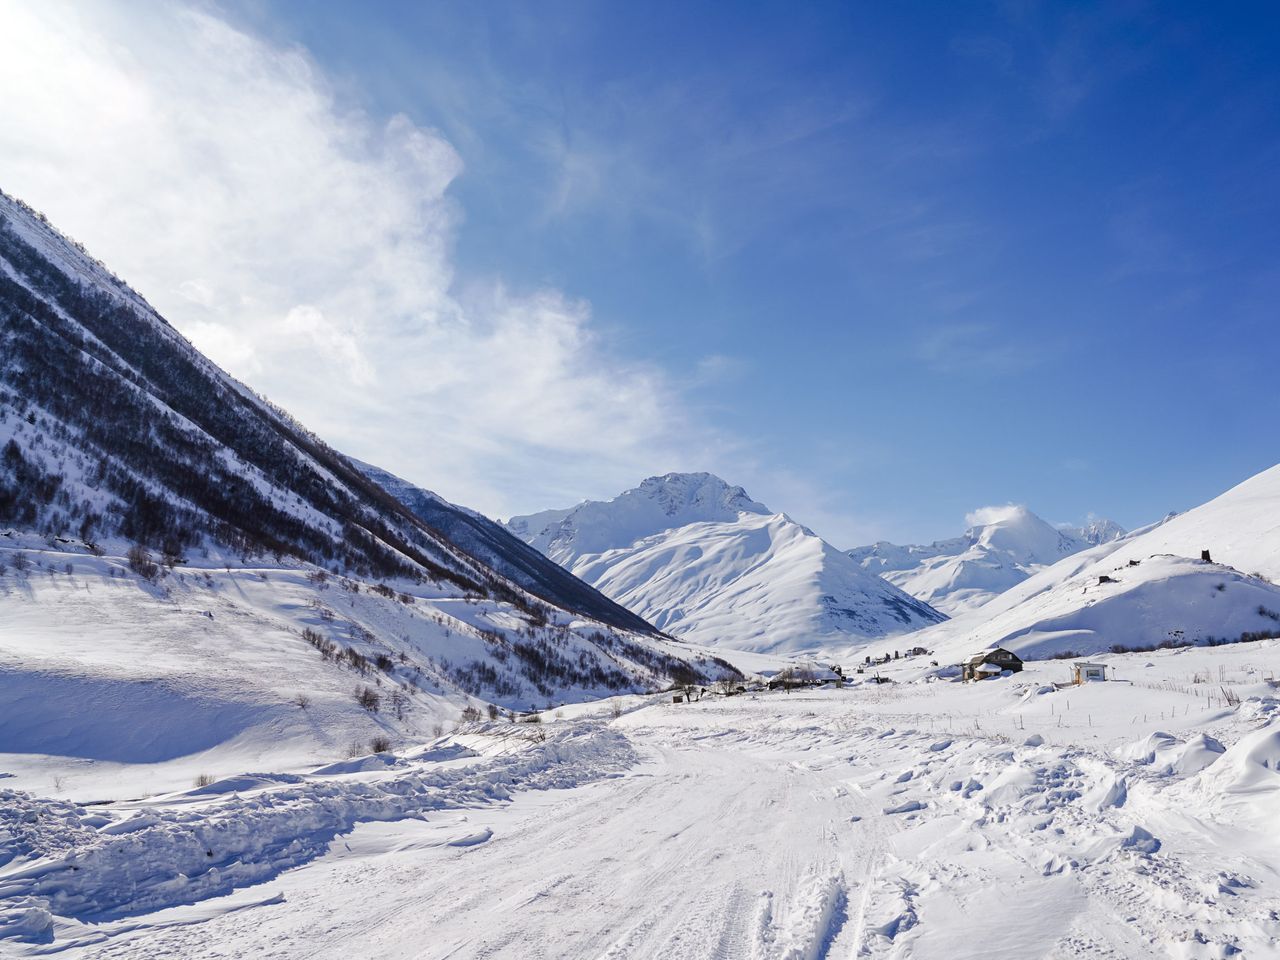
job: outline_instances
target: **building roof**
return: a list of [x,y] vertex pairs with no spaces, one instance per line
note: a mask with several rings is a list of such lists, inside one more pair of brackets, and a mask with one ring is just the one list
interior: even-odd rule
[[1080,661],[1075,661],[1073,665],[1078,668],[1089,667],[1093,667],[1106,669],[1108,665],[1103,663]]
[[998,653],[1002,653],[1013,659],[1020,659],[1013,652],[1001,647],[993,647],[981,651],[970,656],[964,662],[967,664],[974,664],[984,661]]

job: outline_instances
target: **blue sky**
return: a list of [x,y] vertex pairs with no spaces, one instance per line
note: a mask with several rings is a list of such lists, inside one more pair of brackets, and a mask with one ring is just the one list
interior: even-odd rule
[[[379,447],[263,362],[238,369],[235,348],[213,355],[346,448],[490,512],[519,512],[611,495],[648,474],[704,466],[845,546],[875,538],[911,541],[954,535],[977,506],[1020,501],[1052,521],[1076,521],[1095,511],[1131,527],[1195,505],[1275,462],[1280,399],[1271,382],[1279,350],[1280,64],[1276,13],[1263,5],[1033,4],[376,3],[255,1],[205,8],[273,51],[294,51],[321,77],[335,116],[357,115],[372,128],[399,114],[448,142],[460,164],[440,199],[450,296],[473,311],[499,288],[520,299],[550,290],[590,313],[574,332],[636,397],[657,392],[654,435],[637,428],[606,458],[592,457],[592,442],[612,443],[609,417],[583,418],[573,444],[485,451],[471,466],[412,459],[387,443]],[[69,199],[31,179],[33,200],[117,263],[135,255],[105,224],[89,223]],[[572,392],[571,373],[542,382],[547,392]],[[529,476],[559,471],[553,483],[532,485]]]
[[376,17],[350,18],[348,4],[265,4],[257,24],[305,44],[372,111],[402,111],[445,132],[468,164],[455,189],[467,214],[457,242],[462,272],[502,273],[514,284],[552,283],[586,299],[619,348],[702,383],[689,394],[720,427],[751,442],[758,458],[787,466],[899,539],[949,535],[975,504],[1016,500],[1060,521],[1097,511],[1134,525],[1191,505],[1275,462],[1280,395],[1266,384],[1280,354],[1280,182],[1280,73],[1275,12],[1252,6],[1121,4],[381,4]]

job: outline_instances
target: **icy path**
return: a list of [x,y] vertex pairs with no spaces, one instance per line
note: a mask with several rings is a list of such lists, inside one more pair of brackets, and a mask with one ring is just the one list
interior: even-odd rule
[[440,802],[422,819],[364,823],[334,841],[325,855],[226,896],[101,923],[63,922],[53,943],[21,945],[26,954],[62,951],[93,957],[714,958],[948,958],[1276,956],[1278,843],[1267,832],[1216,821],[1191,781],[1154,779],[1139,766],[1082,750],[980,737],[949,737],[867,716],[847,695],[744,698],[641,710],[606,725],[555,724],[582,743],[560,754],[570,766],[575,755],[594,759],[582,777],[540,773],[544,763],[498,758],[428,779],[430,783],[494,782],[496,763],[515,799],[495,802],[467,787],[453,806]]

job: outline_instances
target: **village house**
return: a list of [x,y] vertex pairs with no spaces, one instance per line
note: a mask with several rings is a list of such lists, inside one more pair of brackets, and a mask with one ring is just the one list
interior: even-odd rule
[[1073,682],[1078,685],[1088,682],[1106,680],[1107,665],[1099,663],[1083,662],[1073,662]]
[[1000,675],[1003,671],[1020,672],[1023,668],[1023,661],[1015,654],[1003,648],[992,648],[978,652],[967,659],[961,665],[963,681],[987,679]]

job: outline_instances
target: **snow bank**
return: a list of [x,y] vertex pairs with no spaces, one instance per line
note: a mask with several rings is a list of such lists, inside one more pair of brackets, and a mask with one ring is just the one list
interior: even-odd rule
[[102,819],[75,807],[15,794],[5,797],[6,817],[41,826],[13,836],[6,832],[7,860],[34,856],[0,871],[0,901],[12,915],[1,935],[27,939],[41,934],[40,910],[81,918],[105,918],[147,912],[228,893],[235,888],[264,881],[323,853],[332,839],[360,822],[422,817],[429,811],[508,798],[512,790],[567,788],[620,772],[635,760],[626,738],[601,725],[585,724],[558,733],[542,744],[471,767],[437,769],[422,764],[376,781],[333,778],[286,784],[245,797],[231,794],[198,806],[157,807],[94,829]]
[[1246,735],[1224,753],[1220,761],[1202,775],[1202,782],[1221,794],[1271,794],[1280,789],[1280,725],[1273,724]]
[[1154,773],[1165,775],[1188,776],[1195,774],[1217,761],[1226,749],[1219,741],[1205,734],[1199,734],[1186,741],[1176,736],[1162,731],[1156,731],[1137,741],[1116,751],[1117,757],[1139,764],[1150,766]]

